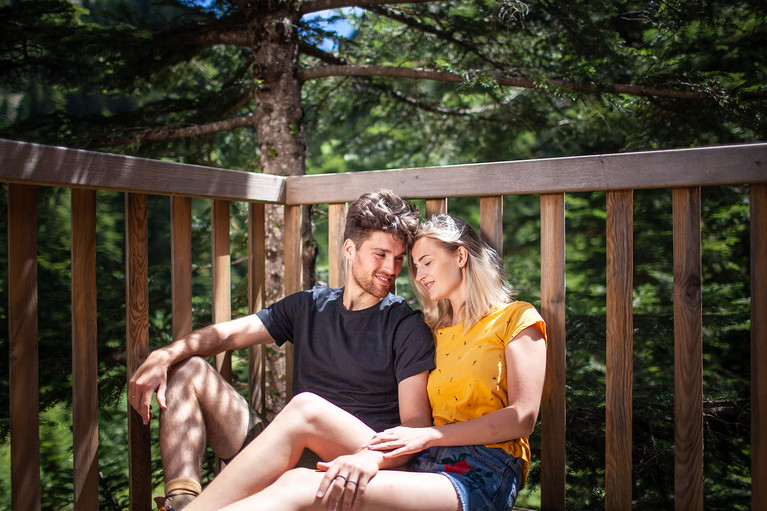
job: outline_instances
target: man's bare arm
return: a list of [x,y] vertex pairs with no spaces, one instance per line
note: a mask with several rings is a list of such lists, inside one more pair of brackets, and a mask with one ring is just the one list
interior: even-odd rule
[[[398,386],[398,394],[401,425],[412,427],[427,427],[433,424],[430,404],[426,388],[429,372],[425,371],[401,381]],[[401,467],[414,456],[407,455],[402,457],[380,459],[379,469],[390,469]]]
[[158,404],[162,410],[166,408],[165,394],[168,370],[173,365],[193,356],[209,357],[225,351],[239,349],[255,344],[266,344],[274,341],[257,315],[250,315],[230,321],[208,326],[190,333],[164,347],[151,352],[147,358],[135,371],[128,384],[128,400],[132,407],[137,410],[142,417],[144,424],[148,424],[150,416],[152,394],[156,393]]

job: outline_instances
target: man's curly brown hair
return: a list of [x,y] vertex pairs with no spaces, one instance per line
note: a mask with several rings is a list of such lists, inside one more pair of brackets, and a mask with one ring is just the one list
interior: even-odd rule
[[396,239],[405,241],[406,245],[410,247],[418,228],[420,213],[418,207],[409,203],[390,190],[381,189],[376,191],[365,193],[350,205],[346,217],[344,239],[351,239],[357,249],[374,231],[381,231],[393,235]]

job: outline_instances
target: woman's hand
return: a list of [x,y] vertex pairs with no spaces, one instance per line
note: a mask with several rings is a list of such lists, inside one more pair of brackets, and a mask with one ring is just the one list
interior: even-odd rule
[[325,473],[318,490],[317,497],[322,498],[327,492],[328,496],[327,502],[329,511],[336,510],[338,503],[342,500],[340,510],[345,511],[357,509],[365,491],[368,483],[377,473],[383,460],[383,453],[366,449],[363,449],[354,454],[341,456],[330,462],[319,462],[316,467]]
[[398,426],[376,434],[373,438],[366,446],[370,450],[382,452],[385,458],[391,458],[408,454],[414,454],[422,451],[434,445],[437,440],[443,435],[434,427],[414,428],[402,426]]

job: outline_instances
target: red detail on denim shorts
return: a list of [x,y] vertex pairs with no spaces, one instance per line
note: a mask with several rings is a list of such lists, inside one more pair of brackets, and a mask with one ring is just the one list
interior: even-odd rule
[[445,472],[452,472],[461,474],[465,474],[473,468],[464,460],[462,460],[457,463],[453,465],[445,465]]

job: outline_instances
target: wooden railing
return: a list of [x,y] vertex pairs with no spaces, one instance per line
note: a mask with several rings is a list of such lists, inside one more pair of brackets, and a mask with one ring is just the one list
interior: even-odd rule
[[[607,190],[607,343],[605,508],[630,510],[632,502],[632,384],[633,190],[671,187],[673,196],[675,392],[675,500],[677,509],[703,509],[703,464],[701,242],[701,186],[751,184],[751,401],[752,509],[767,509],[767,318],[767,147],[766,143],[649,152],[284,178],[0,140],[0,181],[8,182],[9,311],[12,496],[14,510],[40,510],[40,467],[34,452],[39,452],[38,405],[28,398],[38,390],[35,193],[37,186],[72,187],[72,313],[75,510],[98,509],[97,410],[96,383],[95,189],[118,190],[126,193],[126,343],[128,375],[148,352],[147,194],[172,195],[172,224],[173,336],[181,335],[192,328],[190,197],[212,198],[214,322],[230,318],[228,201],[249,202],[249,274],[251,311],[263,306],[264,256],[264,203],[283,204],[285,209],[285,293],[301,289],[301,204],[329,203],[329,284],[342,285],[345,265],[341,249],[346,204],[368,190],[386,187],[409,199],[426,199],[427,215],[446,210],[446,198],[467,196],[480,197],[481,235],[500,251],[503,242],[502,199],[504,195],[541,194],[541,310],[548,328],[548,360],[541,416],[541,496],[543,509],[565,509],[565,252],[564,193],[597,190]],[[149,510],[151,505],[149,431],[132,411],[129,417],[131,510]],[[251,381],[260,390],[262,354],[253,349]],[[216,359],[220,371],[227,372],[226,355]]]

